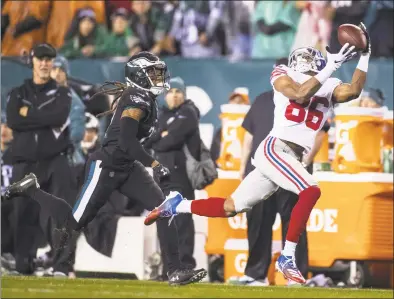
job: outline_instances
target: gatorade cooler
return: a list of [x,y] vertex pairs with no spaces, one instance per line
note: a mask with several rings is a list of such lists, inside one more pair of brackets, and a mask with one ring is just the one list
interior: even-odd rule
[[393,151],[394,153],[393,144],[393,111],[391,111],[387,110],[384,116],[382,147],[382,152],[381,156],[382,160],[383,172],[388,173],[393,173]]
[[243,121],[247,113],[250,108],[250,105],[233,104],[225,104],[221,106],[221,113],[220,117],[222,121],[222,129],[221,144],[220,155],[217,161],[219,168],[223,170],[232,170],[239,171],[240,167],[240,163],[242,151],[242,146],[245,130],[242,126]]
[[389,147],[393,148],[393,110],[388,110],[384,113],[384,117],[383,136],[383,147]]
[[314,163],[329,163],[329,138],[328,133],[324,133],[324,136],[322,144],[314,159]]
[[345,107],[340,107],[335,110],[335,125],[336,129],[335,146],[335,154],[332,167],[335,172],[346,173],[371,172],[382,172],[381,155],[381,143],[383,135],[383,118],[385,109],[377,108]]

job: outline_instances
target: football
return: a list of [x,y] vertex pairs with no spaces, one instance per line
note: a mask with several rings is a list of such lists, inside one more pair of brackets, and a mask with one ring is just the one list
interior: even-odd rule
[[343,24],[338,27],[338,39],[339,43],[343,46],[345,43],[349,43],[350,45],[355,46],[356,50],[361,51],[359,50],[364,50],[367,46],[367,41],[366,37],[364,33],[358,26],[351,24]]

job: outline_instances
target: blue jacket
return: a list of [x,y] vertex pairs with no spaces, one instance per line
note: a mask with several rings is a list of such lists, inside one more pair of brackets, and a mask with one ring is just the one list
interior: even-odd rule
[[70,139],[74,147],[74,151],[72,159],[74,164],[82,164],[86,161],[83,156],[80,144],[84,137],[85,129],[85,106],[82,100],[79,96],[74,90],[75,89],[70,88],[72,96],[71,108],[69,116],[70,120]]
[[79,145],[83,139],[85,130],[85,106],[82,100],[76,92],[71,88],[70,88],[72,95],[72,99],[70,112],[69,116],[70,120],[70,139],[74,146]]

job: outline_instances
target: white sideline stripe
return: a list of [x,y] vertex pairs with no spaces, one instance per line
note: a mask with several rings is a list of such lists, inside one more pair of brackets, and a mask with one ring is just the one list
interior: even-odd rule
[[102,169],[100,166],[102,161],[98,160],[97,159],[96,164],[94,170],[93,177],[88,186],[85,192],[77,209],[73,215],[77,222],[80,220],[93,193],[97,185]]
[[224,247],[225,250],[242,250],[247,251],[248,249],[248,240],[246,239],[229,239],[227,240],[226,241]]
[[[313,175],[317,181],[342,182],[360,182],[383,183],[393,183],[393,174],[389,173],[384,173],[366,172],[354,174],[337,173],[329,171],[328,172],[320,171],[316,171]],[[225,171],[217,168],[218,174],[218,179],[240,179],[239,171]]]

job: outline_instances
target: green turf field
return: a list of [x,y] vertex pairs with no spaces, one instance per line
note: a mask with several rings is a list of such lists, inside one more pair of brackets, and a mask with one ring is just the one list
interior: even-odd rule
[[95,279],[63,279],[47,278],[25,277],[2,277],[1,284],[1,298],[150,298],[244,298],[393,298],[393,290],[349,289],[330,289],[294,287],[245,287],[216,284],[206,284],[202,283],[180,287],[171,287],[166,283],[119,280]]

